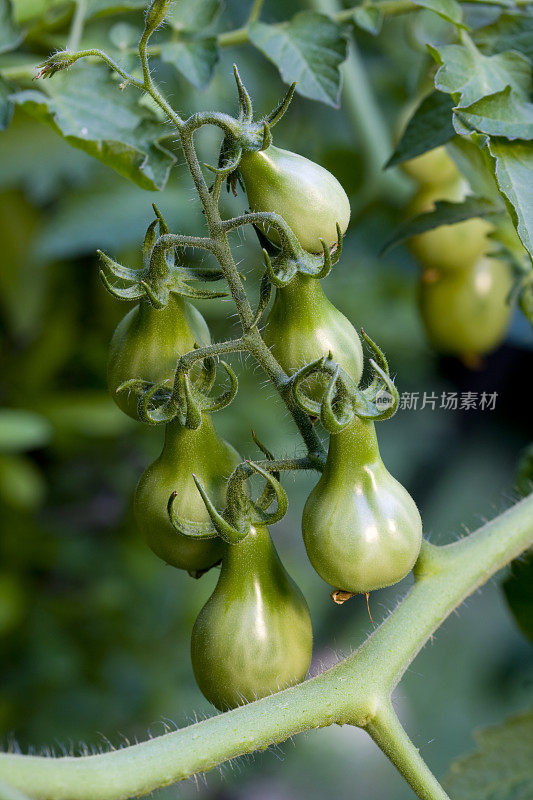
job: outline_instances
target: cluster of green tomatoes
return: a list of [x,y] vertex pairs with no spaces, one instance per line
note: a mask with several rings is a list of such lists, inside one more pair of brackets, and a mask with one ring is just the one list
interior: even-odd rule
[[[134,498],[135,516],[148,545],[163,561],[196,577],[221,563],[220,577],[212,595],[199,614],[191,635],[192,662],[197,683],[207,699],[220,709],[228,709],[301,681],[309,669],[312,651],[312,626],[306,601],[280,561],[266,525],[267,515],[252,519],[240,540],[230,542],[215,533],[207,538],[194,533],[212,524],[212,509],[225,509],[229,478],[242,463],[241,455],[217,434],[210,412],[204,409],[193,427],[179,415],[167,422],[163,451],[139,479]],[[306,501],[301,525],[308,558],[319,575],[333,588],[349,594],[366,593],[398,582],[411,570],[419,554],[422,536],[421,518],[411,495],[389,474],[380,457],[373,419],[352,414],[348,422],[330,434],[328,454],[320,477]],[[252,212],[275,212],[284,218],[304,252],[311,257],[334,249],[349,223],[349,201],[340,183],[325,168],[271,144],[262,149],[243,153],[237,168]],[[296,270],[289,280],[277,282],[274,300],[264,327],[263,340],[288,376],[328,359],[357,387],[364,369],[361,339],[352,324],[325,296],[318,276]],[[109,390],[121,409],[135,419],[139,415],[138,397],[120,388],[133,378],[155,385],[173,380],[178,357],[210,342],[209,328],[198,310],[182,294],[170,292],[166,304],[159,308],[145,295],[120,322],[111,341],[108,371]],[[308,407],[317,409],[326,389],[318,370],[307,382]],[[274,261],[280,233],[265,224],[261,234],[271,242]]]
[[[411,238],[408,245],[422,266],[419,287],[419,303],[422,320],[429,340],[437,351],[462,358],[467,364],[476,365],[480,357],[491,351],[502,341],[509,323],[512,308],[508,300],[513,284],[513,275],[508,261],[494,254],[496,243],[489,238],[495,226],[481,218],[472,218],[461,222],[436,228]],[[419,183],[419,187],[409,209],[413,215],[431,210],[435,201],[461,202],[471,190],[443,146],[415,158],[405,165],[406,172]]]

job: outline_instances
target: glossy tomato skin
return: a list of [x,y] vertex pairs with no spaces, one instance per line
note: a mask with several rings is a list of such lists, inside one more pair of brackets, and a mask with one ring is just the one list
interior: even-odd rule
[[154,308],[147,300],[143,300],[131,309],[119,323],[114,333],[110,344],[107,377],[109,391],[120,409],[137,420],[137,395],[133,392],[122,391],[117,393],[117,388],[126,381],[133,378],[141,378],[148,381],[157,382],[173,376],[178,357],[194,348],[195,342],[200,346],[209,344],[210,336],[207,324],[198,310],[183,298],[171,292],[167,306],[160,309]]
[[[283,217],[304,249],[312,253],[323,253],[319,238],[323,238],[329,247],[337,242],[336,225],[338,221],[343,235],[348,227],[350,216],[349,200],[339,181],[326,169],[302,156],[270,145],[267,149],[244,154],[238,167],[245,185],[251,211],[276,212]],[[265,229],[265,233],[273,242],[278,243],[276,232]]]
[[209,516],[192,477],[193,473],[197,476],[218,508],[225,507],[226,480],[233,470],[241,461],[241,457],[233,447],[218,436],[209,415],[204,413],[201,426],[195,430],[188,429],[175,420],[166,425],[164,448],[157,460],[147,468],[139,480],[134,497],[134,509],[137,522],[146,542],[155,554],[172,566],[194,572],[208,569],[220,560],[224,551],[224,542],[218,537],[206,540],[196,540],[181,534],[174,528],[168,517],[167,506],[170,495],[177,490],[174,508],[180,518],[195,522],[209,522]]
[[333,587],[353,593],[364,593],[397,583],[412,569],[420,551],[422,536],[422,525],[417,506],[402,485],[392,477],[383,464],[380,456],[373,422],[355,419],[345,430],[331,436],[326,466],[317,484],[309,496],[304,507],[302,526],[304,541],[309,559],[317,573]]
[[309,612],[305,599],[282,565],[266,527],[258,524],[242,542],[227,546],[223,559],[220,577],[213,594],[201,611],[194,625],[191,642],[191,655],[195,678],[204,696],[221,711],[270,694],[304,679],[310,664],[312,649],[312,630]]
[[[489,243],[487,237],[494,227],[483,218],[471,218],[455,224],[441,226],[412,237],[408,240],[408,247],[419,261],[424,269],[443,271],[462,271],[470,269],[486,251]],[[414,216],[434,209],[435,200],[446,200],[452,202],[461,202],[467,196],[469,189],[468,185],[461,177],[444,185],[422,187],[409,206],[408,216]]]
[[[298,274],[286,287],[278,288],[272,308],[268,316],[264,332],[264,339],[283,368],[288,374],[292,374],[300,368],[331,352],[334,360],[359,384],[363,368],[363,355],[361,342],[356,330],[346,317],[329,301],[323,291],[319,280],[311,276]],[[310,395],[319,400],[320,389],[316,384]]]
[[419,285],[419,305],[424,326],[430,342],[437,351],[466,358],[483,355],[494,349],[502,339],[509,324],[512,309],[506,299],[512,286],[512,276],[508,263],[493,258],[482,257],[469,271],[457,273],[443,273],[424,279],[424,274]]

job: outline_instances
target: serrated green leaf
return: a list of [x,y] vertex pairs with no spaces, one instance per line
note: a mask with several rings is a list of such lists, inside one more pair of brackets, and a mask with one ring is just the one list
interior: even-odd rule
[[[511,567],[511,574],[501,585],[509,607],[520,630],[533,643],[533,551],[529,551],[524,558],[513,560]],[[530,490],[533,476],[530,475]]]
[[414,5],[433,11],[441,17],[453,24],[462,26],[463,16],[460,4],[454,0],[413,0]]
[[507,50],[512,50],[522,53],[533,61],[533,17],[525,13],[511,12],[501,15],[497,21],[490,25],[477,30],[475,36],[476,44],[482,49],[492,53]]
[[397,229],[391,238],[384,246],[382,253],[387,252],[401,242],[414,236],[444,225],[451,225],[468,219],[501,213],[504,209],[503,204],[498,204],[480,197],[469,196],[459,204],[443,200],[435,202],[435,210],[423,213],[402,223]]
[[533,795],[533,710],[513,717],[501,724],[478,731],[474,735],[478,750],[453,762],[447,777],[444,782],[444,788],[454,800],[529,800]]
[[143,188],[150,190],[162,189],[166,183],[170,169],[175,161],[175,157],[158,143],[169,131],[159,122],[146,116],[146,112],[139,106],[137,96],[127,90],[121,92],[105,67],[92,66],[88,68],[73,68],[40,85],[47,91],[22,91],[12,96],[15,103],[34,116],[48,123],[72,145],[88,153]]
[[0,53],[9,51],[17,47],[22,39],[22,32],[16,24],[13,19],[11,6],[9,0],[0,0]]
[[182,30],[191,32],[204,31],[214,20],[221,10],[221,0],[174,0],[167,15],[167,22],[176,30]]
[[533,139],[533,104],[523,100],[509,87],[502,91],[482,99],[467,107],[456,110],[456,116],[468,127],[488,135],[514,140],[518,139],[527,140]]
[[219,52],[216,37],[202,37],[196,36],[188,38],[183,34],[179,41],[166,43],[161,46],[161,59],[175,67],[178,71],[198,89],[204,89],[210,82],[213,76],[215,66],[219,58]]
[[10,95],[12,91],[8,84],[0,77],[0,131],[5,131],[8,127],[12,119],[14,106],[12,101],[10,99]]
[[445,144],[456,135],[452,124],[453,108],[453,102],[448,95],[435,91],[422,101],[411,118],[393,154],[387,163],[386,168],[393,166],[422,154],[440,145]]
[[343,28],[329,17],[313,11],[305,11],[297,14],[285,25],[269,25],[258,21],[251,25],[249,33],[251,42],[278,67],[282,79],[287,83],[297,82],[296,91],[304,96],[338,108],[341,84],[340,64],[345,60],[347,52],[347,43]]
[[488,57],[472,46],[454,44],[439,48],[431,47],[430,51],[435,59],[440,65],[435,77],[435,87],[443,92],[454,95],[456,107],[466,107],[489,95],[493,95],[509,87],[525,98],[531,89],[531,66],[528,59],[522,54],[511,52],[503,52]]
[[0,409],[0,453],[16,453],[38,448],[44,446],[50,441],[52,434],[52,429],[48,421],[41,415],[33,412],[19,409]]
[[494,170],[499,189],[507,203],[519,237],[529,254],[533,259],[533,184],[531,178],[533,174],[533,144],[523,142],[507,142],[503,140],[492,139],[487,143],[488,151],[494,160]]
[[384,17],[383,11],[377,6],[369,4],[370,5],[363,5],[356,8],[353,13],[353,20],[358,27],[376,36],[381,30]]

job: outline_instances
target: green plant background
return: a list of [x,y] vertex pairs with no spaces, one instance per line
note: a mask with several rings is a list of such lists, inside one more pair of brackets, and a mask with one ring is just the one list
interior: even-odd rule
[[[105,389],[106,348],[114,327],[127,308],[106,294],[98,278],[96,247],[131,265],[138,263],[139,248],[155,199],[175,232],[199,232],[203,220],[180,158],[163,193],[147,193],[68,145],[45,126],[18,112],[11,128],[0,136],[0,331],[0,400],[3,407],[32,410],[27,444],[4,446],[0,461],[0,731],[4,746],[15,740],[23,750],[103,748],[144,737],[213,713],[194,685],[187,643],[193,620],[217,581],[215,572],[196,582],[160,563],[142,543],[133,519],[130,499],[138,476],[159,452],[163,431],[139,426],[116,410]],[[276,142],[326,165],[343,181],[355,211],[342,260],[323,285],[330,298],[356,325],[361,325],[386,350],[401,392],[498,391],[496,411],[403,410],[377,428],[384,462],[419,502],[426,533],[434,543],[448,541],[503,508],[512,496],[517,455],[527,443],[527,432],[515,409],[524,403],[522,375],[527,363],[527,324],[517,316],[504,345],[473,373],[454,360],[440,358],[427,346],[416,308],[416,264],[402,247],[381,258],[379,250],[399,221],[410,185],[360,206],[359,198],[367,189],[359,143],[346,114],[297,97],[289,114],[276,130]],[[533,695],[533,650],[517,629],[496,582],[490,583],[445,624],[404,677],[394,701],[410,735],[438,776],[443,777],[451,760],[472,747],[471,730],[530,706]],[[226,766],[202,780],[157,793],[157,797],[278,800],[335,796],[395,800],[413,796],[386,759],[361,730],[332,728],[307,734],[282,746]],[[312,477],[288,476],[290,512],[272,531],[283,561],[308,598],[315,630],[314,671],[356,647],[372,627],[363,602],[357,598],[338,608],[306,560],[299,533],[299,517]],[[278,399],[259,373],[233,359],[240,376],[240,394],[232,407],[216,416],[217,429],[247,457],[255,455],[250,428],[278,455],[300,453],[300,442]],[[362,32],[358,35],[389,130],[395,131],[425,57],[403,46],[416,38],[416,25],[397,18],[388,22],[378,42]],[[248,47],[224,51],[213,83],[201,94],[171,73],[163,74],[166,90],[181,109],[235,108],[230,64],[235,58],[262,112],[274,104],[282,89],[275,69]],[[255,240],[234,237],[241,268],[254,292],[261,265]],[[199,302],[216,338],[230,334],[235,324],[229,303]],[[405,587],[400,585],[370,597],[374,623],[396,604]],[[241,5],[235,0],[224,10],[229,29],[243,22]],[[288,16],[299,4],[270,4],[272,18]],[[243,195],[227,199],[228,209],[245,209]],[[202,135],[207,158],[216,140]]]

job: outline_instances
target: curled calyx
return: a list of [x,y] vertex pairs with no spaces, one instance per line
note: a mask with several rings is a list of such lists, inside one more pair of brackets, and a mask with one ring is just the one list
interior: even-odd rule
[[113,296],[126,301],[146,299],[156,308],[166,307],[171,292],[186,297],[200,299],[207,299],[227,296],[226,292],[212,291],[192,286],[189,282],[221,280],[223,274],[220,268],[184,266],[178,263],[176,255],[177,250],[189,247],[212,249],[210,240],[199,237],[192,237],[171,233],[158,208],[153,204],[156,217],[149,225],[143,242],[143,266],[139,269],[134,269],[123,266],[102,252],[98,251],[102,263],[100,276],[106,288]]
[[[298,273],[321,279],[326,277],[341,257],[343,237],[340,225],[336,223],[337,240],[334,246],[330,249],[324,239],[320,238],[322,249],[322,254],[313,254],[303,249],[295,235],[282,217],[278,214],[270,212],[252,212],[246,215],[247,221],[253,224],[262,248],[265,271],[265,275],[269,282],[278,288],[286,286]],[[271,229],[275,230],[279,245],[273,244],[263,231],[270,233]]]
[[[253,116],[253,108],[251,98],[241,78],[237,67],[234,63],[233,67],[238,95],[238,116],[234,118],[218,115],[217,118],[206,117],[205,122],[219,125],[223,129],[225,134],[222,142],[217,166],[204,164],[210,171],[226,179],[228,191],[233,188],[234,193],[238,178],[238,168],[243,152],[260,151],[267,149],[271,144],[272,140],[271,129],[282,117],[290,104],[296,84],[292,84],[285,95],[274,109],[262,119],[254,121]],[[197,115],[197,124],[202,121],[202,115]]]
[[[182,425],[190,429],[197,429],[202,423],[202,413],[218,411],[228,406],[236,396],[238,389],[238,379],[232,368],[226,362],[210,357],[193,359],[189,357],[195,355],[195,351],[184,355],[178,361],[173,384],[167,379],[153,384],[141,379],[131,379],[122,384],[117,391],[131,391],[138,395],[137,410],[139,419],[147,424],[156,424],[167,423],[174,419],[178,419]],[[216,395],[212,397],[211,392],[215,383],[217,363],[225,370],[228,384]],[[191,370],[201,360],[200,372],[192,379]]]
[[[330,433],[337,433],[349,425],[355,416],[369,420],[381,420],[389,418],[395,413],[399,400],[399,394],[390,375],[387,359],[379,347],[362,329],[362,337],[374,355],[369,361],[374,376],[366,388],[360,388],[355,382],[329,355],[305,366],[293,375],[290,380],[290,388],[294,398],[299,407],[311,416],[319,418],[324,428]],[[327,382],[321,400],[313,400],[305,392],[305,382],[314,376],[326,376]]]
[[[238,465],[228,479],[226,495],[226,506],[221,512],[217,509],[198,478],[193,474],[193,478],[210,517],[210,522],[196,523],[180,518],[174,510],[174,501],[176,493],[171,494],[168,504],[168,512],[171,523],[180,534],[197,539],[205,539],[219,536],[229,544],[235,544],[243,540],[250,532],[253,527],[273,524],[281,519],[286,513],[288,504],[287,495],[281,484],[273,461],[270,469],[267,461],[264,466],[254,461],[247,461]],[[266,485],[259,497],[253,500],[245,482],[254,475],[258,475],[265,479]],[[275,506],[273,510],[269,510],[274,502]]]

